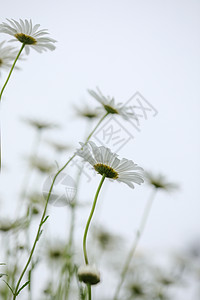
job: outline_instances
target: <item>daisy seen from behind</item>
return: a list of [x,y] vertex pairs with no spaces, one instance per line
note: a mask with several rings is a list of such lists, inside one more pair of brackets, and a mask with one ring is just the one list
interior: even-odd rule
[[98,147],[95,143],[90,141],[86,144],[80,143],[82,147],[81,149],[77,151],[77,155],[81,157],[86,161],[90,163],[96,171],[98,173],[112,180],[115,180],[119,182],[122,182],[128,185],[129,187],[134,188],[134,183],[141,185],[140,184],[144,182],[143,177],[143,169],[136,164],[132,160],[124,159],[126,158],[119,159],[117,154],[112,153],[110,149],[103,146]]
[[116,114],[121,116],[121,117],[126,120],[133,119],[139,120],[138,119],[136,115],[131,108],[132,107],[127,107],[122,104],[124,103],[115,103],[115,99],[108,96],[106,97],[104,96],[98,87],[97,88],[97,92],[96,92],[92,90],[88,90],[89,94],[99,102],[103,107],[105,111],[109,114]]
[[15,39],[10,40],[13,41],[18,41],[23,44],[22,45],[13,63],[5,83],[4,84],[1,90],[0,95],[0,100],[1,102],[2,95],[5,88],[9,80],[16,63],[20,56],[24,48],[27,55],[30,51],[30,47],[40,53],[44,51],[51,50],[51,51],[55,49],[55,45],[52,44],[56,42],[54,39],[47,37],[48,33],[46,29],[39,30],[37,29],[41,26],[39,24],[33,25],[31,19],[29,22],[26,18],[24,22],[21,18],[19,22],[13,19],[9,20],[10,19],[7,19],[8,23],[3,22],[0,26],[0,33],[4,33],[10,35]]
[[[87,236],[89,228],[95,209],[97,202],[98,196],[102,187],[103,183],[106,178],[127,184],[130,188],[134,188],[134,183],[140,184],[144,182],[143,179],[143,169],[135,164],[133,161],[123,158],[120,160],[115,153],[112,153],[110,149],[103,146],[98,147],[94,142],[89,141],[85,144],[81,143],[81,149],[77,150],[76,155],[80,156],[86,161],[90,163],[93,167],[102,177],[96,192],[92,206],[86,225],[83,238],[83,250],[84,258],[86,266],[90,266],[88,257],[86,244]],[[91,300],[91,284],[88,283],[87,286],[89,298],[87,299]]]
[[0,32],[8,34],[14,37],[15,38],[10,41],[17,41],[17,40],[22,43],[25,47],[26,54],[29,54],[30,48],[30,47],[37,51],[41,53],[41,52],[49,50],[55,50],[55,45],[52,44],[56,42],[57,41],[53,39],[46,36],[48,35],[47,29],[43,29],[39,30],[40,24],[37,24],[33,26],[32,21],[32,20],[28,21],[27,19],[18,21],[11,19],[12,20],[7,19],[8,23],[3,22],[0,26]]
[[179,188],[177,184],[176,183],[168,182],[166,178],[163,174],[157,174],[157,175],[150,172],[145,172],[145,178],[148,184],[152,186],[156,189],[162,190],[170,192],[171,191],[173,191]]

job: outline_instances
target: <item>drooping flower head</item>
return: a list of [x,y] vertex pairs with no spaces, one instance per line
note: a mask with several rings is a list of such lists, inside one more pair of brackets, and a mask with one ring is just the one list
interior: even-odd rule
[[110,179],[115,180],[119,182],[123,182],[129,186],[129,187],[134,188],[133,182],[139,184],[143,183],[143,177],[142,173],[143,169],[135,164],[133,161],[123,158],[120,160],[117,156],[119,155],[112,153],[110,149],[103,146],[98,147],[95,143],[90,141],[86,144],[80,143],[82,147],[81,149],[77,151],[77,155],[83,158],[91,164],[96,171],[98,173]]
[[13,47],[9,46],[5,46],[5,41],[4,41],[0,43],[0,73],[2,69],[7,69],[11,67],[14,60],[15,59],[18,52]]
[[130,118],[137,119],[137,118],[134,112],[131,112],[130,107],[127,107],[122,104],[124,103],[117,103],[116,105],[114,98],[108,97],[110,96],[105,97],[102,93],[98,87],[97,90],[98,93],[92,90],[88,90],[89,94],[99,102],[103,107],[106,112],[110,114],[116,114],[122,116],[125,120],[129,120]]
[[57,42],[53,39],[46,36],[48,34],[47,29],[38,30],[41,24],[37,24],[33,26],[32,21],[32,20],[28,21],[26,18],[24,22],[21,18],[19,22],[13,19],[9,20],[10,19],[7,19],[8,23],[3,22],[0,26],[0,32],[8,34],[14,37],[15,38],[10,41],[15,41],[17,40],[22,43],[25,44],[25,48],[26,54],[29,54],[30,48],[30,47],[40,53],[44,51],[51,50],[55,50],[55,46],[52,44]]

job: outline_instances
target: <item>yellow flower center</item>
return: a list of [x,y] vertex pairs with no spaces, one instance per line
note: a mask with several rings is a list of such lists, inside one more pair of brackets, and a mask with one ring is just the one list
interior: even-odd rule
[[112,167],[99,163],[95,165],[94,164],[94,169],[100,174],[102,175],[105,174],[105,176],[109,178],[116,179],[118,178],[118,174]]
[[21,33],[17,33],[16,35],[15,33],[15,36],[21,43],[25,44],[32,45],[37,43],[36,39],[35,39],[32,37],[28,35]]
[[112,107],[108,105],[104,105],[105,110],[109,113],[114,114],[119,114],[117,110]]

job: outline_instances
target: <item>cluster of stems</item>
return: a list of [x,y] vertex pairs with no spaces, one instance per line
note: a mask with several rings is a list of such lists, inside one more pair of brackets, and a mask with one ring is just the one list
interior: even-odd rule
[[[70,163],[75,157],[77,153],[74,153],[70,158],[57,172],[53,178],[52,183],[49,190],[44,208],[40,221],[37,232],[26,263],[21,273],[14,289],[9,286],[12,292],[13,296],[13,300],[15,300],[24,287],[28,285],[30,286],[30,280],[21,286],[21,283],[25,274],[28,269],[35,251],[37,243],[42,233],[42,228],[48,217],[46,214],[50,197],[57,177]],[[144,230],[146,223],[153,201],[156,192],[154,192],[147,203],[142,218],[141,223],[137,232],[136,237],[125,261],[124,266],[122,270],[119,282],[116,288],[113,300],[118,300],[121,288],[123,284],[133,256],[137,247],[139,241]],[[87,265],[89,265],[89,260],[87,250],[87,238],[89,229],[96,206],[99,194],[105,179],[107,175],[103,174],[95,195],[91,210],[87,221],[84,233],[83,240],[83,251],[85,263]],[[0,95],[0,101],[1,101],[4,90],[10,78],[16,64],[26,44],[23,43],[14,61],[7,78],[1,90]],[[67,248],[71,254],[73,242],[74,224],[75,205],[71,207],[71,222],[70,233]],[[96,130],[103,121],[107,116],[110,112],[106,112],[106,113],[99,121],[87,138],[84,145],[86,145]],[[72,264],[69,268],[69,279],[67,285],[68,286],[67,291],[65,295],[65,299],[67,300],[69,296],[70,282],[73,271]],[[91,285],[87,283],[87,288],[88,300],[92,299]],[[58,290],[61,291],[62,287],[60,283]],[[25,191],[23,191],[23,197],[25,197]],[[81,171],[79,177],[80,180]]]

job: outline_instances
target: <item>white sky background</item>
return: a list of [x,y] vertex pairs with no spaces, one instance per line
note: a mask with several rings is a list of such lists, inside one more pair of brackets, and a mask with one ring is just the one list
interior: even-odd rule
[[[155,202],[140,246],[155,251],[165,251],[187,246],[188,242],[199,237],[200,218],[199,187],[200,164],[199,155],[199,136],[200,54],[200,1],[115,1],[36,1],[5,1],[1,7],[1,23],[7,18],[22,19],[27,18],[49,30],[51,37],[58,41],[56,51],[39,54],[32,50],[26,60],[20,63],[22,70],[14,72],[4,93],[1,110],[2,126],[2,153],[3,165],[1,195],[7,197],[7,212],[13,211],[13,204],[20,186],[24,169],[23,154],[29,154],[34,132],[20,121],[20,117],[35,116],[63,124],[62,132],[54,131],[50,136],[67,143],[72,142],[76,148],[84,133],[84,122],[74,118],[72,104],[81,105],[85,101],[95,107],[95,101],[86,92],[87,88],[95,89],[98,84],[104,94],[112,96],[119,102],[125,102],[138,90],[158,111],[158,115],[145,122],[139,135],[119,152],[120,156],[131,159],[146,169],[166,174],[168,179],[179,183],[181,187],[179,191],[171,195],[160,193]],[[105,198],[99,201],[99,210],[96,215],[99,222],[106,224],[109,228],[132,240],[150,190],[140,185],[133,191],[123,184],[107,183]],[[56,234],[63,234],[66,215],[62,208],[50,208],[51,218],[49,222]],[[82,183],[82,199],[92,198],[100,178],[96,176],[87,186],[86,179]],[[80,226],[85,224],[88,211],[86,210],[79,221]],[[0,40],[10,39],[6,34],[0,34]],[[7,73],[4,72],[0,85],[4,82]],[[64,163],[69,154],[61,158]],[[49,154],[50,159],[58,159],[53,157]],[[121,121],[125,127],[127,122]]]

